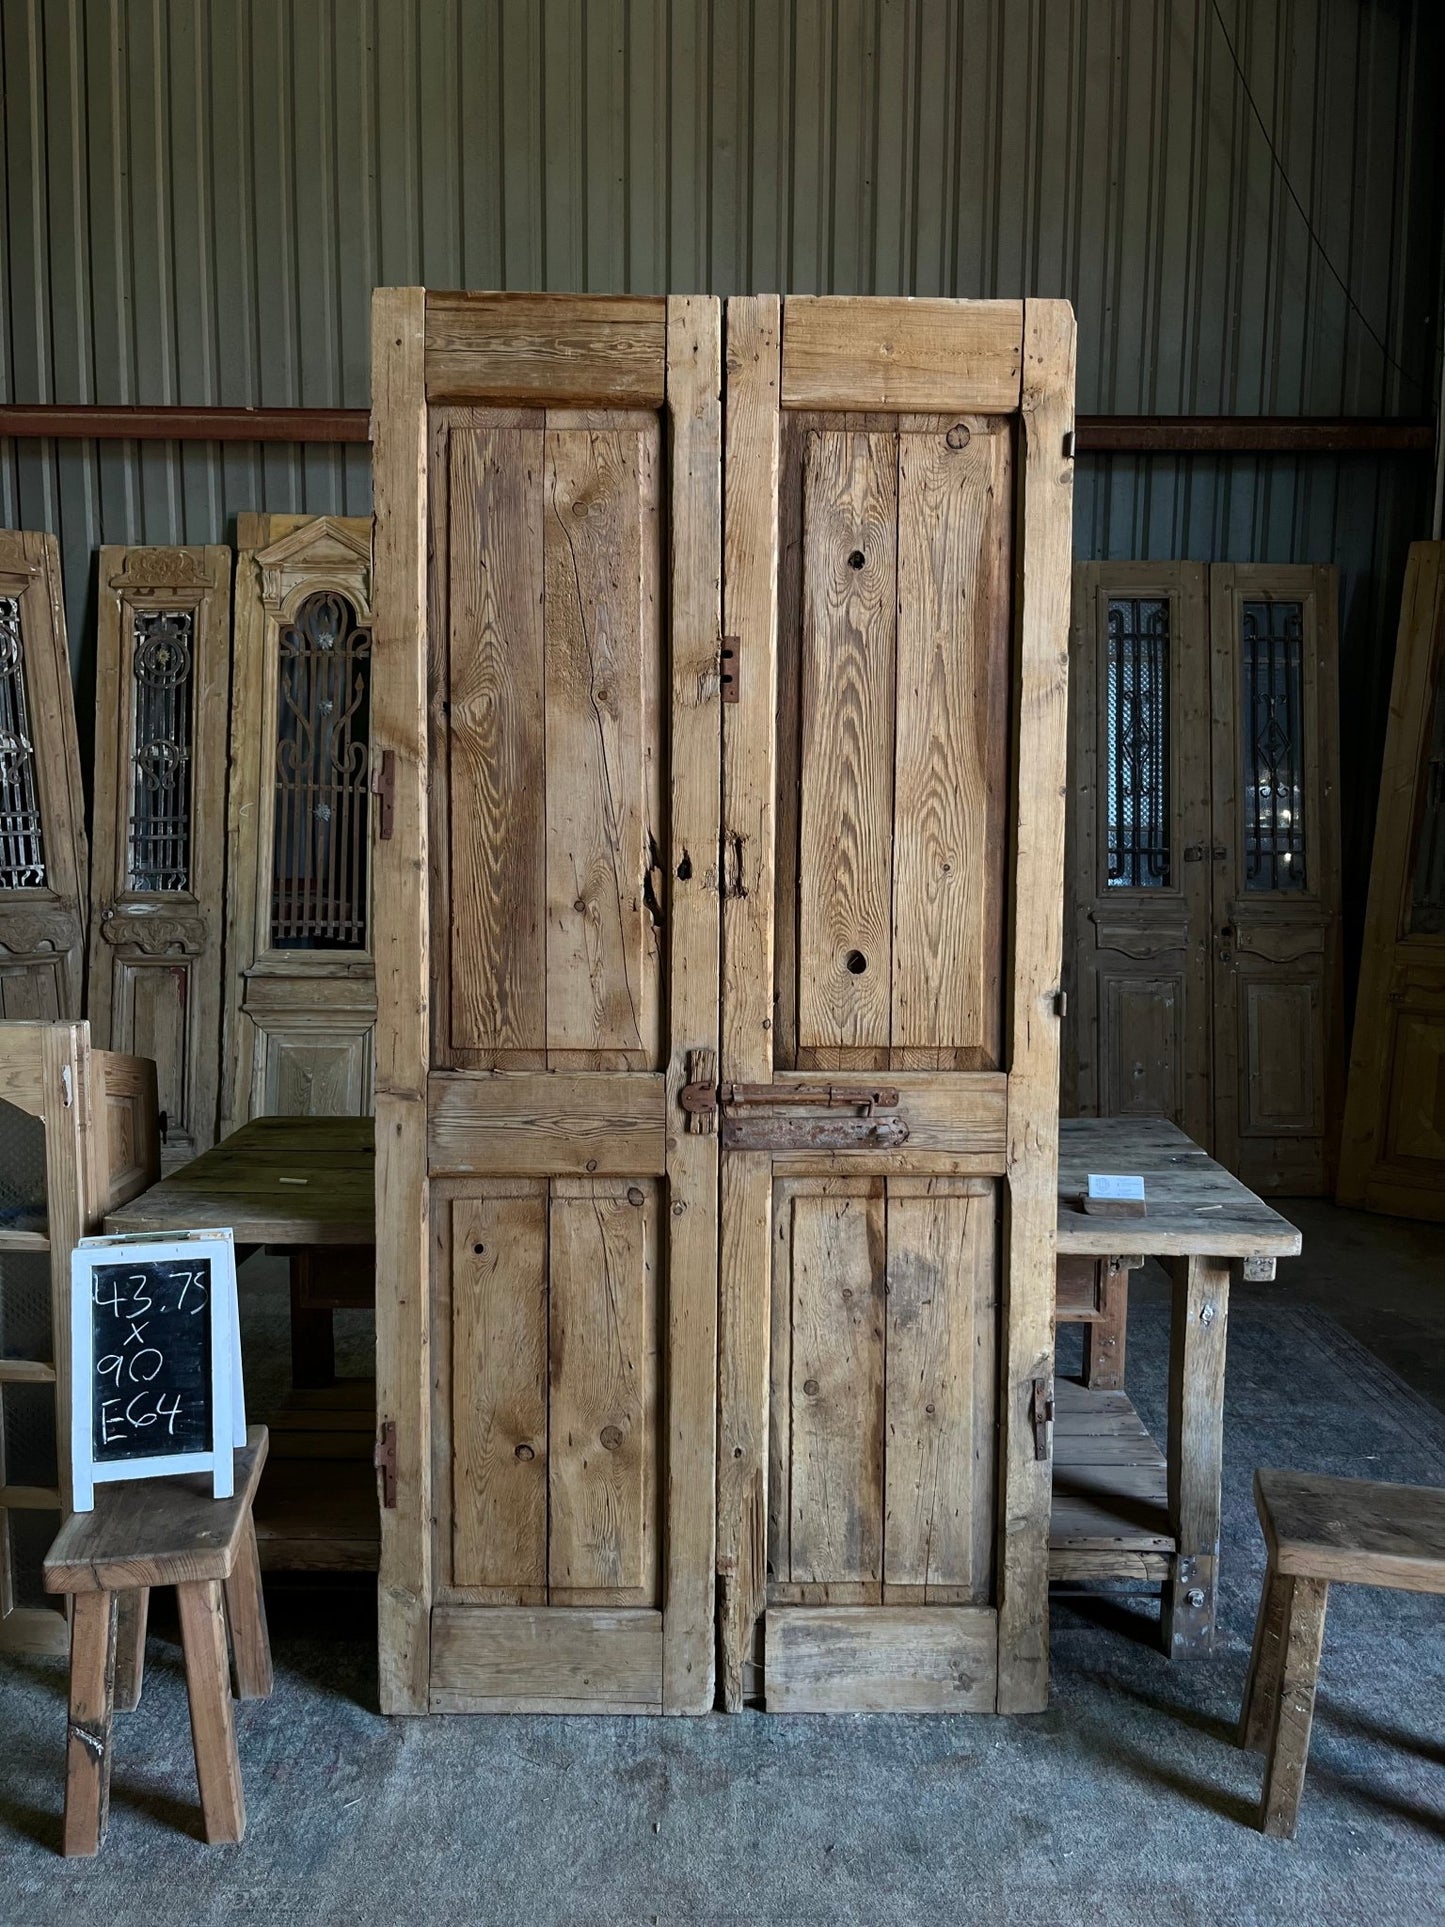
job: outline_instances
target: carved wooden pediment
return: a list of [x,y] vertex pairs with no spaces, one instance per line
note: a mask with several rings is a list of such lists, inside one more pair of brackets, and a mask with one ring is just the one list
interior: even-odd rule
[[78,915],[63,907],[26,909],[0,909],[0,950],[13,957],[64,953],[80,942],[80,925]]
[[355,600],[358,616],[369,620],[371,555],[369,538],[356,535],[343,519],[321,516],[307,522],[257,553],[255,559],[261,574],[263,603],[268,613],[278,617],[295,591],[329,585],[344,588]]
[[204,590],[211,586],[204,562],[195,552],[181,548],[150,547],[125,550],[124,565],[119,573],[109,578],[108,586],[115,591],[149,591],[159,589],[189,589]]
[[146,956],[176,955],[199,956],[205,952],[207,936],[207,919],[198,915],[183,916],[175,915],[146,916],[131,914],[119,918],[110,910],[101,917],[100,933],[105,942],[125,951]]

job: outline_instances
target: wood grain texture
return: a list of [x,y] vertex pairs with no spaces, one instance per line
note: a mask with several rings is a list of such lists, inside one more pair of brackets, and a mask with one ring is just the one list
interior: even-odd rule
[[818,1585],[859,1582],[875,1588],[881,1580],[883,1553],[884,1286],[885,1214],[882,1185],[865,1180],[840,1181],[791,1199],[792,1326],[790,1480],[792,1581]]
[[116,1633],[116,1594],[94,1591],[76,1600],[71,1619],[70,1675],[63,1850],[66,1857],[91,1857],[98,1852],[107,1830],[112,1759]]
[[998,1710],[1042,1710],[1047,1698],[1049,1464],[1036,1454],[1031,1412],[1033,1382],[1052,1377],[1052,1310],[1057,1206],[1058,1022],[1056,999],[1061,967],[1068,626],[1073,464],[1064,451],[1073,420],[1075,326],[1072,311],[1064,302],[1028,301],[1024,308],[1021,552],[1018,559],[1015,796],[1012,842],[1010,989],[1007,1023],[1009,1089],[1007,1210],[1002,1261],[1004,1354],[1002,1370]]
[[1328,1584],[1322,1580],[1288,1577],[1284,1579],[1284,1635],[1278,1687],[1269,1714],[1268,1748],[1261,1816],[1261,1830],[1274,1838],[1295,1838],[1311,1734],[1315,1696],[1328,1599]]
[[146,1641],[148,1624],[149,1588],[132,1588],[117,1595],[114,1705],[118,1711],[132,1711],[139,1703],[144,1682]]
[[248,1516],[240,1541],[231,1574],[224,1584],[226,1615],[230,1630],[236,1697],[242,1700],[269,1698],[275,1682],[262,1587],[254,1518]]
[[765,1703],[769,1712],[858,1713],[919,1713],[992,1711],[996,1696],[997,1630],[995,1613],[985,1608],[894,1607],[880,1609],[824,1607],[771,1608],[766,1615]]
[[1024,332],[1024,305],[1016,301],[965,302],[922,298],[903,299],[793,296],[787,300],[784,321],[782,400],[784,408],[907,410],[1012,413],[1020,406],[1021,336]]
[[568,1607],[471,1609],[440,1604],[434,1613],[432,1712],[632,1714],[663,1712],[663,1616],[659,1611]]
[[1009,427],[977,420],[900,433],[898,445],[898,595],[893,823],[892,1064],[899,1068],[994,1069],[1001,1059],[1002,941],[1005,885],[1012,491]]
[[556,1072],[540,1075],[517,1073],[482,1077],[467,1073],[434,1074],[430,1081],[429,1157],[432,1176],[658,1175],[666,1168],[665,1081],[661,1074],[604,1072],[574,1074]]
[[547,1198],[544,1184],[525,1194],[454,1200],[451,1209],[451,1575],[453,1584],[501,1589],[508,1604],[545,1604],[547,1574],[548,1404]]
[[1238,1742],[1243,1749],[1257,1752],[1267,1744],[1274,1706],[1279,1691],[1287,1634],[1288,1584],[1270,1562],[1263,1579],[1248,1671],[1241,1706]]
[[595,1056],[594,1068],[655,1067],[658,1053],[658,948],[656,927],[647,903],[658,827],[650,801],[656,746],[653,738],[658,614],[650,592],[658,537],[653,422],[647,432],[548,430],[544,458],[546,769],[547,1042],[550,1051],[584,1051]]
[[897,476],[894,440],[886,435],[824,433],[810,438],[805,455],[802,678],[802,783],[799,896],[799,1046],[888,1048],[890,1019],[894,686],[897,609]]
[[[737,702],[723,706],[723,841],[737,868],[723,898],[722,1081],[765,1081],[774,1061],[775,799],[776,790],[780,303],[776,295],[731,299],[726,314],[727,389],[724,634],[736,640],[741,678]],[[717,1501],[717,1559],[720,1582],[718,1656],[724,1704],[730,1712],[741,1708],[743,1668],[766,1597],[766,1509],[772,1174],[767,1154],[733,1154],[723,1161],[721,1191]]]
[[1162,1605],[1160,1630],[1171,1658],[1213,1650],[1216,1631],[1216,1593],[1220,1540],[1224,1381],[1230,1277],[1230,1262],[1199,1256],[1174,1260],[1168,1446],[1169,1522],[1177,1543],[1177,1565]]
[[980,1195],[950,1193],[950,1181],[891,1181],[887,1199],[884,1602],[892,1600],[894,1587],[918,1588],[918,1603],[938,1603],[940,1586],[956,1604],[955,1588],[981,1605],[991,1599],[994,1458],[991,1390],[996,1366],[996,1200],[991,1185]]
[[1256,1503],[1274,1567],[1282,1574],[1430,1593],[1445,1593],[1445,1494],[1438,1489],[1262,1468],[1255,1473]]
[[239,1842],[245,1833],[245,1810],[231,1699],[225,1614],[220,1583],[212,1579],[179,1584],[177,1596],[193,1744],[206,1838],[212,1844]]
[[671,1028],[667,1081],[668,1151],[667,1363],[663,1703],[667,1711],[708,1712],[714,1701],[715,1503],[719,1207],[717,1138],[677,1127],[690,1052],[720,1046],[720,882],[716,861],[721,829],[721,733],[717,651],[721,623],[722,521],[721,315],[715,299],[675,296],[668,300],[667,371],[671,505],[669,608],[671,804],[668,860],[670,921],[667,998]]
[[539,890],[545,855],[546,803],[544,751],[543,572],[544,450],[540,417],[536,428],[452,429],[449,436],[447,565],[449,820],[463,832],[450,836],[450,1040],[452,1048],[486,1053],[488,1063],[541,1069],[546,1041],[545,921]]
[[427,430],[423,367],[425,292],[415,289],[377,289],[372,307],[372,376],[375,608],[372,720],[374,765],[389,750],[395,759],[393,837],[373,842],[374,939],[377,985],[376,1104],[377,1374],[378,1417],[397,1426],[397,1506],[382,1511],[379,1653],[380,1705],[386,1713],[427,1710],[432,1566],[430,1467],[431,1375],[425,1089],[430,1059],[427,755]]
[[661,406],[664,399],[665,303],[656,297],[427,292],[426,300],[425,373],[427,400],[531,401],[548,404]]
[[547,1577],[551,1601],[580,1605],[653,1605],[657,1602],[657,1453],[656,1188],[575,1179],[562,1195],[554,1184],[548,1231],[550,1311]]

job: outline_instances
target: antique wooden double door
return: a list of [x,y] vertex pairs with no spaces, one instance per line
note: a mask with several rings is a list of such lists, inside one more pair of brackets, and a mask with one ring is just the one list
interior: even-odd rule
[[1070,791],[1069,932],[1071,1010],[1065,1029],[1064,1108],[1069,1115],[1167,1115],[1258,1192],[1309,1195],[1330,1190],[1340,1120],[1340,877],[1335,670],[1335,571],[1316,566],[1125,562],[1082,565],[1075,573]]
[[1031,1709],[1044,1703],[1073,336],[1066,305],[755,298],[716,300],[452,295],[381,289],[374,303],[375,605],[373,688],[382,1704],[389,1710],[701,1711],[758,1692],[772,1709]]

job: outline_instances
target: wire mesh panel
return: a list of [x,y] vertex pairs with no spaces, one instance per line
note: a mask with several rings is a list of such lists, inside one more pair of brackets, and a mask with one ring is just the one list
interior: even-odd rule
[[7,1565],[11,1608],[46,1609],[63,1613],[64,1602],[44,1590],[43,1561],[60,1528],[61,1516],[55,1509],[26,1509],[0,1514],[0,1530],[8,1530]]
[[0,1361],[9,1360],[50,1363],[53,1355],[50,1271],[49,1254],[36,1251],[0,1251]]
[[347,597],[329,590],[309,595],[280,635],[271,934],[272,946],[284,949],[364,950],[367,943],[367,906],[370,638]]
[[0,1230],[44,1233],[47,1229],[46,1153],[44,1120],[11,1103],[0,1100]]
[[33,738],[29,719],[19,598],[4,595],[0,600],[0,890],[46,888],[47,880],[42,824],[37,789]]
[[191,780],[194,680],[194,617],[191,611],[136,611],[134,616],[133,663],[132,803],[127,864],[127,888],[142,893],[182,893],[190,888]]
[[0,1482],[10,1486],[55,1488],[58,1474],[55,1391],[50,1385],[13,1382],[0,1386],[0,1444],[3,1448],[3,1461],[0,1465]]
[[1123,889],[1167,888],[1171,879],[1169,768],[1169,688],[1170,606],[1167,598],[1129,597],[1108,600],[1107,719],[1107,885]]
[[1410,933],[1417,935],[1445,935],[1445,653],[1437,661],[1431,727],[1426,743],[1424,768],[1418,785],[1418,811],[1411,896]]
[[1242,612],[1244,885],[1248,891],[1295,892],[1307,889],[1304,772],[1303,604],[1297,601],[1244,601]]

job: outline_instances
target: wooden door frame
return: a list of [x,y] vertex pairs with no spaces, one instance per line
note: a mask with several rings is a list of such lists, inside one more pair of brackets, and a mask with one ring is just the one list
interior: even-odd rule
[[[1047,1409],[1052,1378],[1066,729],[1073,463],[1074,315],[1065,301],[985,302],[759,296],[729,300],[725,627],[741,680],[724,720],[724,1079],[771,1078],[780,410],[951,412],[1016,416],[1019,439],[1007,961],[1005,1118],[977,1170],[1003,1179],[997,1595],[997,1710],[1039,1711],[1047,1704],[1050,1467]],[[717,1485],[720,1625],[725,1704],[740,1703],[745,1649],[765,1600],[771,1159],[732,1152],[724,1164]]]
[[667,521],[670,847],[669,1052],[665,1083],[665,1174],[668,1180],[665,1421],[661,1470],[665,1525],[660,1709],[702,1713],[713,1705],[714,1504],[718,1222],[716,1137],[682,1128],[681,1087],[695,1074],[690,1059],[718,1049],[721,568],[721,335],[719,303],[709,297],[632,298],[430,294],[422,288],[378,288],[373,297],[374,533],[372,759],[388,801],[373,820],[376,1053],[378,1406],[382,1443],[395,1453],[395,1505],[383,1505],[379,1602],[380,1695],[383,1712],[429,1711],[433,1596],[432,1360],[427,1087],[431,1061],[428,624],[429,402],[660,408],[664,413],[671,481]]
[[1437,1193],[1433,1212],[1420,1209],[1432,1201],[1422,1185],[1389,1166],[1388,1133],[1392,1062],[1392,993],[1400,994],[1398,948],[1406,944],[1445,977],[1445,937],[1409,936],[1416,834],[1420,805],[1418,791],[1434,716],[1431,683],[1437,636],[1445,619],[1445,542],[1416,542],[1410,548],[1403,589],[1372,858],[1336,1195],[1337,1203],[1419,1216],[1445,1217],[1445,1197]]

